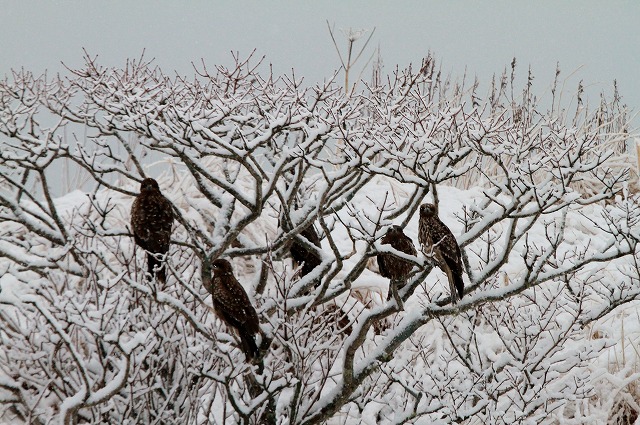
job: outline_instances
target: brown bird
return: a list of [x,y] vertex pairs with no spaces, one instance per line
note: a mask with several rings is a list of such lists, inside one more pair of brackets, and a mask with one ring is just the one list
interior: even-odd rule
[[[295,238],[294,241],[290,248],[290,253],[293,259],[298,265],[302,264],[301,272],[300,273],[302,277],[308,274],[319,265],[321,264],[321,258],[314,252],[308,249]],[[312,223],[300,233],[300,236],[304,237],[312,244],[318,247],[321,247],[321,242],[319,236]]]
[[165,269],[161,268],[162,262],[158,257],[166,255],[169,249],[174,217],[172,206],[168,199],[161,194],[158,183],[155,179],[147,178],[141,182],[140,193],[133,202],[131,210],[131,224],[136,244],[147,251],[147,272],[152,276],[156,276],[161,283],[166,281]]
[[[386,253],[378,253],[377,258],[380,273],[382,276],[390,279],[390,285],[387,300],[391,298],[393,291],[400,289],[406,284],[406,281],[413,268],[413,264],[409,261],[400,258],[392,254]],[[417,256],[417,251],[411,239],[403,233],[403,229],[399,226],[393,225],[387,231],[381,240],[381,244],[387,244],[399,251],[413,256]]]
[[213,305],[216,314],[229,328],[234,330],[239,334],[242,345],[242,349],[248,359],[252,360],[258,356],[259,352],[254,336],[260,332],[258,315],[242,285],[238,282],[233,273],[232,265],[226,259],[215,259],[211,265],[213,275],[210,280],[204,282],[205,289],[211,293]]
[[455,303],[464,296],[463,267],[460,248],[454,236],[450,230],[438,217],[435,205],[427,203],[420,206],[419,233],[419,240],[422,250],[426,257],[431,258],[435,261],[439,268],[446,273],[450,287],[452,303]]

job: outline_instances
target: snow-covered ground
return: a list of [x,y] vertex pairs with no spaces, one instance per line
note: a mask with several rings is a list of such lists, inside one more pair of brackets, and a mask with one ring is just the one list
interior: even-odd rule
[[[627,259],[591,264],[577,271],[578,282],[594,282],[574,284],[577,291],[594,291],[581,297],[567,291],[561,282],[550,281],[514,297],[491,304],[481,302],[489,287],[482,287],[466,295],[460,305],[461,313],[428,321],[393,353],[393,360],[381,365],[374,382],[362,384],[371,399],[360,406],[356,398],[328,423],[377,423],[397,420],[408,406],[407,387],[423,395],[417,409],[431,414],[418,415],[413,423],[448,423],[437,418],[448,411],[438,402],[447,392],[436,383],[451,385],[452,400],[459,400],[464,391],[478,399],[467,406],[468,423],[501,422],[500,416],[517,418],[518,413],[496,401],[496,409],[474,418],[471,406],[481,403],[482,394],[510,394],[507,400],[519,393],[523,406],[555,404],[546,414],[521,421],[541,423],[601,423],[609,417],[614,402],[619,402],[621,393],[637,404],[638,362],[640,358],[640,319],[637,301],[629,302],[601,318],[582,326],[575,326],[575,320],[588,320],[595,303],[603,302],[598,296],[599,289],[608,290],[607,279],[618,280],[632,273],[633,264]],[[354,241],[346,230],[374,224],[383,203],[408,196],[409,192],[403,185],[385,178],[377,178],[367,185],[340,214],[332,229],[332,238],[341,253],[354,251]],[[389,317],[379,336],[371,329],[358,356],[364,364],[385,338],[392,338],[395,331],[418,317],[439,298],[447,295],[448,287],[445,274],[435,268],[405,302],[404,310]],[[607,242],[594,224],[605,225],[602,214],[606,210],[615,215],[617,206],[596,204],[567,211],[564,245],[557,255],[567,254],[567,261],[575,261],[569,254],[577,250],[589,254],[605,250]],[[0,278],[0,300],[5,317],[27,326],[30,321],[11,309],[39,304],[38,295],[48,281],[34,276],[32,283],[25,284],[27,273],[4,259],[0,264],[4,272]],[[385,305],[388,281],[377,273],[375,261],[351,284],[351,295],[344,293],[335,301],[356,324],[362,313]],[[480,187],[463,190],[441,185],[438,192],[441,218],[459,239],[465,233],[460,211],[478,204],[483,192]],[[209,207],[195,187],[187,182],[176,183],[170,176],[159,179],[164,193],[184,214],[184,218],[203,226],[202,217]],[[131,197],[103,189],[94,195],[94,203],[114,206],[103,226],[106,235],[126,232]],[[492,283],[493,288],[508,287],[528,272],[523,262],[524,241],[520,241]],[[75,220],[89,209],[89,194],[76,191],[56,200],[59,214],[66,220]],[[243,232],[245,237],[256,242],[274,238],[277,230],[277,214],[268,212]],[[258,278],[255,256],[235,259],[236,275],[251,295]],[[341,343],[335,339],[336,351],[328,381],[318,387],[324,395],[330,395],[342,372]],[[545,224],[560,220],[561,212],[547,215],[530,230],[529,246],[546,246]],[[259,309],[266,323],[277,327],[278,318],[263,310],[265,306],[281,303],[282,298],[271,285],[259,299]],[[481,267],[479,258],[488,249],[496,249],[480,241],[465,247],[472,267]],[[194,314],[203,327],[214,330],[220,326],[212,312],[198,307]],[[128,350],[140,351],[149,337],[148,332],[137,332],[128,336]],[[190,282],[207,305],[210,301],[201,289],[194,268],[189,268],[183,281]],[[133,258],[133,243],[129,237],[119,237],[118,246],[125,258]],[[276,270],[290,280],[293,273],[291,262],[286,259],[272,263]],[[266,354],[267,375],[275,379],[282,372],[276,368],[280,360]],[[352,268],[359,256],[353,254],[333,280],[336,286]],[[417,246],[418,218],[416,213],[404,228]],[[50,324],[68,322],[76,313],[77,306],[57,309],[57,314],[69,314],[68,318],[51,319]],[[169,287],[162,290],[173,302],[190,300]],[[46,248],[35,245],[16,257],[27,262],[30,254]],[[530,370],[539,377],[515,374],[532,366],[527,356],[540,363]],[[170,261],[177,262],[185,258],[182,247],[175,247]],[[96,335],[103,335],[103,330],[95,323],[75,323],[87,327]],[[58,294],[72,304],[79,293],[67,290]],[[233,352],[233,343],[207,348],[214,351]],[[42,356],[49,357],[56,344],[48,348],[41,344]],[[465,347],[469,363],[465,363],[465,353],[453,350],[456,343]],[[364,241],[355,242],[355,252],[364,249]],[[107,384],[93,398],[111,390]],[[313,352],[316,346],[308,340],[306,348]],[[185,238],[184,229],[177,229],[178,238]],[[137,265],[142,268],[143,256],[137,255]],[[521,384],[528,379],[532,393]],[[88,361],[94,354],[89,350],[84,353]],[[325,237],[322,248],[331,251]],[[106,304],[103,310],[122,306]],[[472,310],[464,307],[480,301]],[[6,342],[10,341],[6,330],[2,335]],[[487,380],[477,389],[482,375]],[[9,355],[5,347],[2,356],[7,360]],[[211,412],[213,418],[221,419],[219,413]],[[498,226],[492,230],[498,235],[502,228]],[[197,352],[202,349],[195,346],[187,349]],[[113,259],[118,268],[117,254],[113,253]],[[38,311],[47,311],[49,307],[40,306]],[[22,329],[27,335],[34,330]],[[64,402],[73,406],[74,399]],[[281,400],[281,409],[288,406]],[[284,355],[276,350],[275,357]]]

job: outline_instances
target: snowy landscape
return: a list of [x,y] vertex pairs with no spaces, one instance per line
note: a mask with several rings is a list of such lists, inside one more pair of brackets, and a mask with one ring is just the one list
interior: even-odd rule
[[[339,77],[310,86],[293,75],[269,75],[256,57],[235,57],[235,66],[197,65],[195,77],[167,75],[143,57],[112,69],[87,56],[83,67],[55,76],[39,76],[22,69],[0,83],[0,423],[348,424],[640,424],[640,254],[640,222],[637,148],[627,112],[614,86],[596,102],[584,100],[580,86],[568,97],[556,83],[543,100],[530,74],[523,87],[515,84],[516,64],[489,82],[455,81],[444,75],[433,55],[408,68],[362,81],[350,91]],[[133,242],[130,208],[145,177],[156,178],[176,217],[166,260],[166,282],[145,276],[145,252]],[[203,282],[210,278],[209,266],[216,258],[227,258],[258,313],[260,358],[249,362],[235,333],[217,317]],[[456,305],[451,302],[447,278],[434,257],[420,249],[418,238],[420,204],[436,203],[439,217],[451,230],[463,252],[465,295]],[[418,249],[412,273],[396,300],[388,297],[389,279],[381,277],[376,259],[379,252],[404,255],[379,242],[391,225],[400,225]],[[317,254],[320,264],[305,276],[289,254],[294,240]],[[311,225],[321,237],[320,249],[299,234]]]

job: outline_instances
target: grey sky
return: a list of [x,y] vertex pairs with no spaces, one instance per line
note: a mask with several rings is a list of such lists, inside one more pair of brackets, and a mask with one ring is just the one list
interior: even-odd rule
[[239,51],[243,57],[254,49],[274,66],[275,73],[286,73],[292,68],[309,82],[315,82],[331,75],[339,63],[328,34],[326,20],[340,28],[377,28],[372,42],[380,46],[386,72],[417,62],[431,49],[447,71],[458,77],[467,69],[468,75],[478,75],[485,85],[493,73],[499,73],[516,57],[522,79],[529,65],[534,69],[536,93],[543,94],[551,82],[558,61],[565,77],[575,71],[567,86],[572,91],[581,79],[590,85],[590,100],[595,103],[600,90],[609,90],[613,79],[617,79],[625,102],[636,111],[640,110],[640,84],[636,82],[640,66],[640,1],[567,0],[559,1],[486,0],[482,1],[443,0],[405,1],[189,1],[30,1],[0,0],[0,76],[22,66],[37,73],[44,70],[59,71],[63,62],[73,67],[82,65],[83,47],[107,66],[122,66],[127,58],[138,58],[143,50],[166,72],[191,73],[191,61],[199,62],[202,57],[208,65],[231,63],[230,51]]

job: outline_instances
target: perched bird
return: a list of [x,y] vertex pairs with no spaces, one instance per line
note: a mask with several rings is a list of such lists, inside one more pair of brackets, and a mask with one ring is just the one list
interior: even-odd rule
[[242,349],[248,359],[252,360],[258,356],[259,352],[254,336],[260,332],[258,315],[242,285],[238,282],[233,273],[232,265],[226,259],[216,259],[211,263],[212,273],[211,279],[203,281],[205,288],[211,293],[213,305],[216,314],[229,328],[234,330],[239,334],[242,345]]
[[[319,265],[321,264],[321,258],[314,252],[308,249],[295,238],[294,241],[290,248],[290,253],[293,259],[298,265],[302,264],[301,273],[301,277],[305,276],[308,274]],[[318,247],[321,247],[321,242],[319,236],[312,223],[302,231],[300,232],[300,236],[304,237],[312,244]]]
[[452,302],[455,303],[464,296],[463,267],[460,248],[454,236],[450,230],[438,217],[435,205],[427,203],[420,206],[419,233],[419,240],[422,250],[426,257],[432,258],[436,263],[446,274],[449,282]]
[[147,251],[147,271],[152,277],[155,273],[158,280],[162,282],[166,281],[165,268],[155,269],[161,266],[161,260],[157,257],[166,255],[169,249],[174,217],[172,206],[168,199],[161,194],[158,183],[155,179],[147,178],[141,182],[140,193],[133,202],[131,210],[131,224],[136,244]]
[[[378,253],[377,258],[380,273],[382,276],[390,279],[390,285],[387,300],[390,300],[393,291],[396,291],[404,286],[413,266],[411,262],[400,258],[392,254],[386,253]],[[413,256],[417,256],[417,251],[410,237],[404,234],[403,229],[399,226],[393,225],[388,230],[381,240],[381,244],[387,244],[399,251]]]

